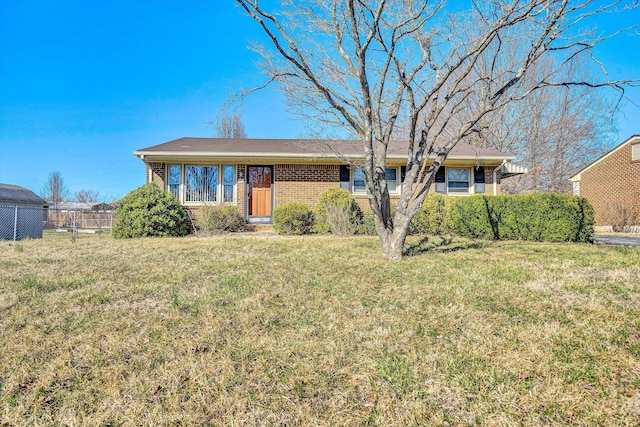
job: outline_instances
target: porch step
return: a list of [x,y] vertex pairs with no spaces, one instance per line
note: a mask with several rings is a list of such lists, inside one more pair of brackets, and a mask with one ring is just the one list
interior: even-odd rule
[[253,231],[257,232],[262,231],[273,231],[273,227],[272,224],[247,224],[246,226],[246,230],[249,231]]

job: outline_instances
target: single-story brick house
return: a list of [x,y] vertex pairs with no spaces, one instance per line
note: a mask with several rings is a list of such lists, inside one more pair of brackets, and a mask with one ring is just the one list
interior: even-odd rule
[[596,226],[610,226],[612,221],[617,215],[621,214],[620,210],[626,209],[635,211],[640,222],[640,135],[634,135],[629,138],[581,170],[570,178],[573,185],[573,194],[583,196],[594,206]]
[[[219,203],[239,206],[248,224],[270,224],[273,207],[292,201],[303,202],[313,209],[321,192],[330,187],[341,187],[351,191],[361,207],[368,210],[368,201],[364,185],[362,170],[351,165],[363,158],[361,142],[344,140],[326,141],[313,140],[194,138],[185,137],[133,152],[146,164],[146,182],[156,182],[161,188],[171,191],[188,210],[204,203]],[[484,194],[499,194],[501,178],[526,172],[526,170],[510,163],[515,157],[501,152],[460,143],[452,150],[436,178],[432,191],[455,195]],[[392,198],[398,198],[405,169],[407,145],[396,141],[388,150],[387,177]]]

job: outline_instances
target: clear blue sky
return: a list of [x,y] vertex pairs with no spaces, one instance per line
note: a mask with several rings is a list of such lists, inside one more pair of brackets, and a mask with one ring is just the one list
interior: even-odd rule
[[[201,1],[197,0],[0,0],[0,182],[17,184],[39,192],[51,171],[59,171],[72,192],[84,189],[98,191],[105,197],[121,197],[144,182],[144,164],[131,153],[135,150],[185,136],[214,136],[209,124],[232,90],[259,84],[264,80],[254,62],[260,59],[246,48],[249,42],[264,39],[253,21],[242,15],[232,0]],[[303,125],[286,113],[282,98],[276,90],[267,90],[250,96],[245,102],[243,120],[249,137],[294,138],[303,135]],[[625,34],[600,48],[598,53],[613,78],[640,78],[640,34]],[[621,140],[640,132],[640,107],[626,103],[618,120]],[[618,16],[615,24],[628,25],[640,23],[640,10],[628,14],[623,23]],[[632,89],[628,94],[640,105],[640,89]]]

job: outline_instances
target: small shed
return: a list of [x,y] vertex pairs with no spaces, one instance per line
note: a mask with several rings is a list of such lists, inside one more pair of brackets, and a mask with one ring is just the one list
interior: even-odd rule
[[0,183],[0,239],[7,240],[20,240],[26,238],[42,238],[43,225],[46,221],[47,217],[47,202],[32,191],[20,186]]

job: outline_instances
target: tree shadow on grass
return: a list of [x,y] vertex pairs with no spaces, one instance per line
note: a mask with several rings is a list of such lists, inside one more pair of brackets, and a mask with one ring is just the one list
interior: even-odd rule
[[490,242],[486,241],[475,241],[457,240],[452,236],[424,236],[420,241],[405,248],[404,252],[404,256],[417,256],[426,253],[445,253],[454,252],[462,250],[485,248]]

